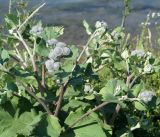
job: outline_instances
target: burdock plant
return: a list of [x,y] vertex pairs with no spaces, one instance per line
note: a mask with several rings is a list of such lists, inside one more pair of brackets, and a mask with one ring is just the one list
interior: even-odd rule
[[[80,49],[76,46],[67,44],[57,40],[63,33],[63,27],[57,26],[46,26],[41,23],[37,22],[31,18],[46,4],[44,3],[31,12],[25,13],[26,9],[22,14],[11,12],[5,18],[5,22],[4,31],[1,31],[0,38],[0,72],[1,76],[0,87],[0,137],[34,136],[43,137],[47,136],[54,137],[97,137],[116,136],[120,137],[129,136],[136,136],[139,131],[143,133],[152,134],[155,128],[153,117],[149,115],[159,104],[156,93],[152,92],[152,88],[147,85],[144,79],[146,76],[151,75],[160,70],[160,64],[159,59],[155,57],[144,49],[141,51],[133,51],[134,47],[128,41],[122,25],[111,30],[105,21],[97,21],[94,31],[85,20],[84,23],[89,38],[85,45]],[[22,16],[24,12],[26,16]]]

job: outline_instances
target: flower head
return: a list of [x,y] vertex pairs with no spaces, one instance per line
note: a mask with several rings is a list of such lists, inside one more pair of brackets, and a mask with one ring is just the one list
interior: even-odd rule
[[146,53],[142,50],[134,50],[131,52],[131,56],[143,57],[145,54]]
[[60,67],[60,63],[58,62],[53,61],[55,60],[50,59],[46,61],[45,64],[45,65],[47,69],[49,74],[53,73],[53,72],[58,70]]
[[150,74],[151,73],[154,71],[154,67],[150,64],[148,64],[144,66],[144,73]]
[[63,54],[63,48],[62,47],[58,47],[56,46],[53,50],[54,54],[58,57],[58,56],[62,56]]
[[46,68],[49,70],[53,70],[54,68],[54,60],[50,59],[46,61],[45,64]]
[[63,55],[67,56],[70,55],[71,51],[70,48],[66,47],[64,47],[63,50]]
[[57,56],[54,51],[54,49],[51,49],[48,55],[48,58],[55,60],[57,60]]
[[95,25],[95,26],[97,29],[100,28],[105,28],[105,30],[108,26],[106,22],[102,21],[97,21]]
[[60,67],[60,62],[54,62],[53,67],[53,68],[56,72]]
[[35,35],[39,35],[43,32],[43,28],[42,25],[38,24],[34,26],[33,26],[31,30],[30,31],[31,34]]
[[51,39],[47,41],[47,44],[50,45],[55,45],[59,42],[58,41],[57,39]]
[[58,42],[57,44],[56,42],[56,47],[61,47],[62,48],[66,46],[66,43],[62,42]]
[[145,103],[147,103],[151,101],[153,97],[154,96],[155,96],[154,92],[150,91],[144,91],[139,94],[139,98]]

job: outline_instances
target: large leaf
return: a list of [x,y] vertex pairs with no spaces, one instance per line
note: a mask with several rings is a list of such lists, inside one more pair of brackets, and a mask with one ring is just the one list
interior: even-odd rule
[[19,19],[16,15],[10,14],[9,14],[5,17],[5,21],[8,29],[16,28],[16,26],[17,26],[19,22],[18,23]]
[[[86,117],[78,123],[77,124],[74,129],[75,137],[94,137],[92,136],[99,137],[106,137],[106,135],[103,130],[102,128],[95,117],[90,116],[92,115]],[[80,109],[79,109],[75,112],[71,112],[67,118],[66,118],[65,122],[67,125],[71,125],[74,122],[80,117],[84,114],[82,110]]]
[[15,136],[20,135],[29,136],[32,132],[35,127],[39,122],[41,119],[41,115],[35,115],[35,113],[33,112],[25,112],[18,117],[13,117],[7,112],[1,109],[0,112],[0,137],[17,137]]
[[56,27],[48,27],[44,28],[44,33],[43,31],[42,37],[43,39],[48,40],[59,37],[60,36],[63,34],[64,28],[63,27],[59,27],[55,26]]
[[10,58],[9,54],[7,50],[3,49],[1,55],[2,60],[5,61],[5,60]]
[[64,105],[62,109],[65,111],[68,111],[70,109],[75,109],[79,107],[85,107],[89,106],[89,104],[81,101],[75,100],[70,100],[68,104]]
[[137,101],[135,101],[134,104],[136,109],[142,111],[143,111],[147,110],[146,105]]
[[102,95],[103,100],[106,101],[110,101],[117,100],[117,97],[115,96],[122,94],[124,90],[125,92],[127,89],[127,88],[124,82],[120,80],[115,79],[113,80],[107,81],[109,82],[105,85],[106,86],[101,89],[99,94]]
[[133,88],[133,94],[135,97],[139,97],[138,96],[142,89],[144,89],[144,83],[142,81],[140,84],[136,84]]
[[43,118],[43,119],[39,124],[35,131],[36,136],[41,137],[59,137],[61,132],[61,127],[57,118],[51,115],[45,115]]
[[85,19],[83,22],[83,24],[84,26],[88,35],[91,35],[92,33],[92,31],[89,25],[86,21]]
[[64,95],[65,98],[69,98],[78,96],[80,93],[80,91],[76,90],[75,90],[73,86],[69,86],[66,91]]
[[40,55],[46,57],[47,57],[50,51],[49,48],[46,47],[46,44],[44,40],[40,40],[36,46],[36,52]]

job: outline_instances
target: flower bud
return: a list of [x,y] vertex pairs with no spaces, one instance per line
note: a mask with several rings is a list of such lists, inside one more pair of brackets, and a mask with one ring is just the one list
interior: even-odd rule
[[57,39],[49,39],[51,40],[47,40],[47,44],[50,45],[55,45],[59,42],[58,41]]
[[105,30],[108,26],[106,22],[103,21],[99,22],[101,21],[97,21],[95,25],[95,26],[97,29],[100,28],[105,28]]
[[62,48],[66,46],[66,43],[61,42],[57,42],[59,43],[56,43],[56,47],[61,47]]
[[139,98],[145,103],[147,103],[151,101],[153,97],[154,96],[155,96],[154,92],[150,91],[144,91],[139,94]]
[[58,62],[54,62],[53,67],[54,70],[58,70],[60,67],[60,63]]
[[145,54],[146,53],[142,50],[134,50],[131,52],[131,56],[143,57]]
[[57,56],[54,51],[55,50],[51,49],[49,55],[48,53],[48,58],[55,60],[57,60]]
[[30,31],[31,34],[36,35],[40,35],[43,31],[43,30],[42,26],[38,24],[38,25],[32,27],[32,29]]
[[144,73],[145,73],[149,74],[153,72],[154,70],[153,66],[149,64],[145,65],[144,69]]
[[57,79],[56,82],[58,84],[62,83],[61,82],[60,79]]
[[45,67],[46,65],[47,70],[53,70],[54,68],[54,60],[50,59],[45,62]]
[[57,57],[63,55],[63,48],[62,47],[58,47],[56,46],[53,50],[53,52]]
[[53,74],[54,72],[54,70],[48,70],[49,75],[50,74]]
[[121,55],[123,59],[125,59],[129,58],[129,55],[128,50],[124,50]]
[[71,51],[70,48],[66,47],[64,47],[63,50],[63,55],[67,56],[70,55]]

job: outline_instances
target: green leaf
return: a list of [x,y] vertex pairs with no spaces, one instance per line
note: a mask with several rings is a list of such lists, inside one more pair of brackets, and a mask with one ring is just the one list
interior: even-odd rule
[[141,82],[141,83],[134,86],[133,89],[133,94],[135,97],[139,97],[138,96],[140,92],[144,87],[144,83]]
[[89,104],[81,101],[75,100],[70,100],[68,104],[65,105],[61,108],[65,111],[68,111],[70,109],[77,109],[79,107],[84,107],[84,108],[88,106],[89,106]]
[[80,92],[74,89],[73,86],[69,86],[66,91],[64,95],[65,98],[71,98],[72,96],[72,98],[79,95],[80,93]]
[[106,101],[110,101],[117,100],[117,97],[116,96],[123,93],[123,91],[127,91],[127,89],[126,85],[123,81],[115,79],[109,81],[107,81],[109,82],[105,85],[106,86],[101,89],[99,94],[102,95],[103,100]]
[[[77,124],[74,129],[75,136],[78,137],[94,137],[92,136],[99,137],[106,137],[106,135],[103,130],[99,123],[98,124],[97,119],[94,118],[96,117],[92,117],[91,115],[86,117],[78,123]],[[67,125],[71,125],[74,122],[84,114],[82,110],[80,109],[76,110],[78,111],[73,112],[72,111],[66,119],[65,122]]]
[[13,82],[7,82],[7,90],[12,90],[10,91],[18,92],[18,88],[16,84]]
[[118,61],[114,62],[114,67],[118,70],[125,70],[126,69],[125,65],[126,67],[126,63],[123,61],[116,62]]
[[15,28],[18,24],[19,22],[18,23],[19,19],[16,15],[10,14],[9,14],[5,17],[5,21],[8,28],[9,29]]
[[73,45],[68,47],[71,49],[72,53],[72,57],[66,59],[63,64],[62,67],[65,72],[71,72],[72,68],[73,68],[73,64],[74,64],[79,54],[79,52],[77,51],[79,51],[77,47]]
[[36,52],[40,55],[46,57],[48,56],[50,49],[47,48],[46,45],[45,41],[41,39],[36,46]]
[[91,95],[88,95],[84,97],[86,100],[91,100],[95,99],[95,97],[92,93]]
[[88,35],[91,35],[92,33],[92,31],[89,25],[86,21],[85,19],[83,22],[83,24],[84,26]]
[[62,129],[61,128],[61,127],[58,120],[55,116],[49,115],[44,115],[43,119],[42,120],[39,124],[35,131],[36,136],[41,137],[59,137]]
[[7,50],[3,49],[1,55],[1,59],[2,57],[3,61],[10,58],[9,54]]
[[42,38],[46,40],[48,40],[59,37],[59,36],[63,35],[64,31],[64,28],[62,27],[55,26],[53,27],[48,27],[44,28],[44,32],[42,34]]
[[51,115],[48,115],[47,118],[48,126],[47,127],[47,131],[48,135],[50,135],[52,137],[59,137],[59,136],[61,132],[61,127],[59,123],[57,118]]
[[3,137],[17,137],[15,136],[22,134],[20,135],[28,136],[30,135],[35,127],[39,122],[41,119],[41,115],[34,115],[36,114],[32,111],[33,112],[25,112],[18,117],[13,117],[7,112],[1,109],[0,112],[0,136]]
[[135,101],[134,104],[136,109],[142,111],[148,110],[147,109],[146,107],[145,104],[143,104],[137,101]]

